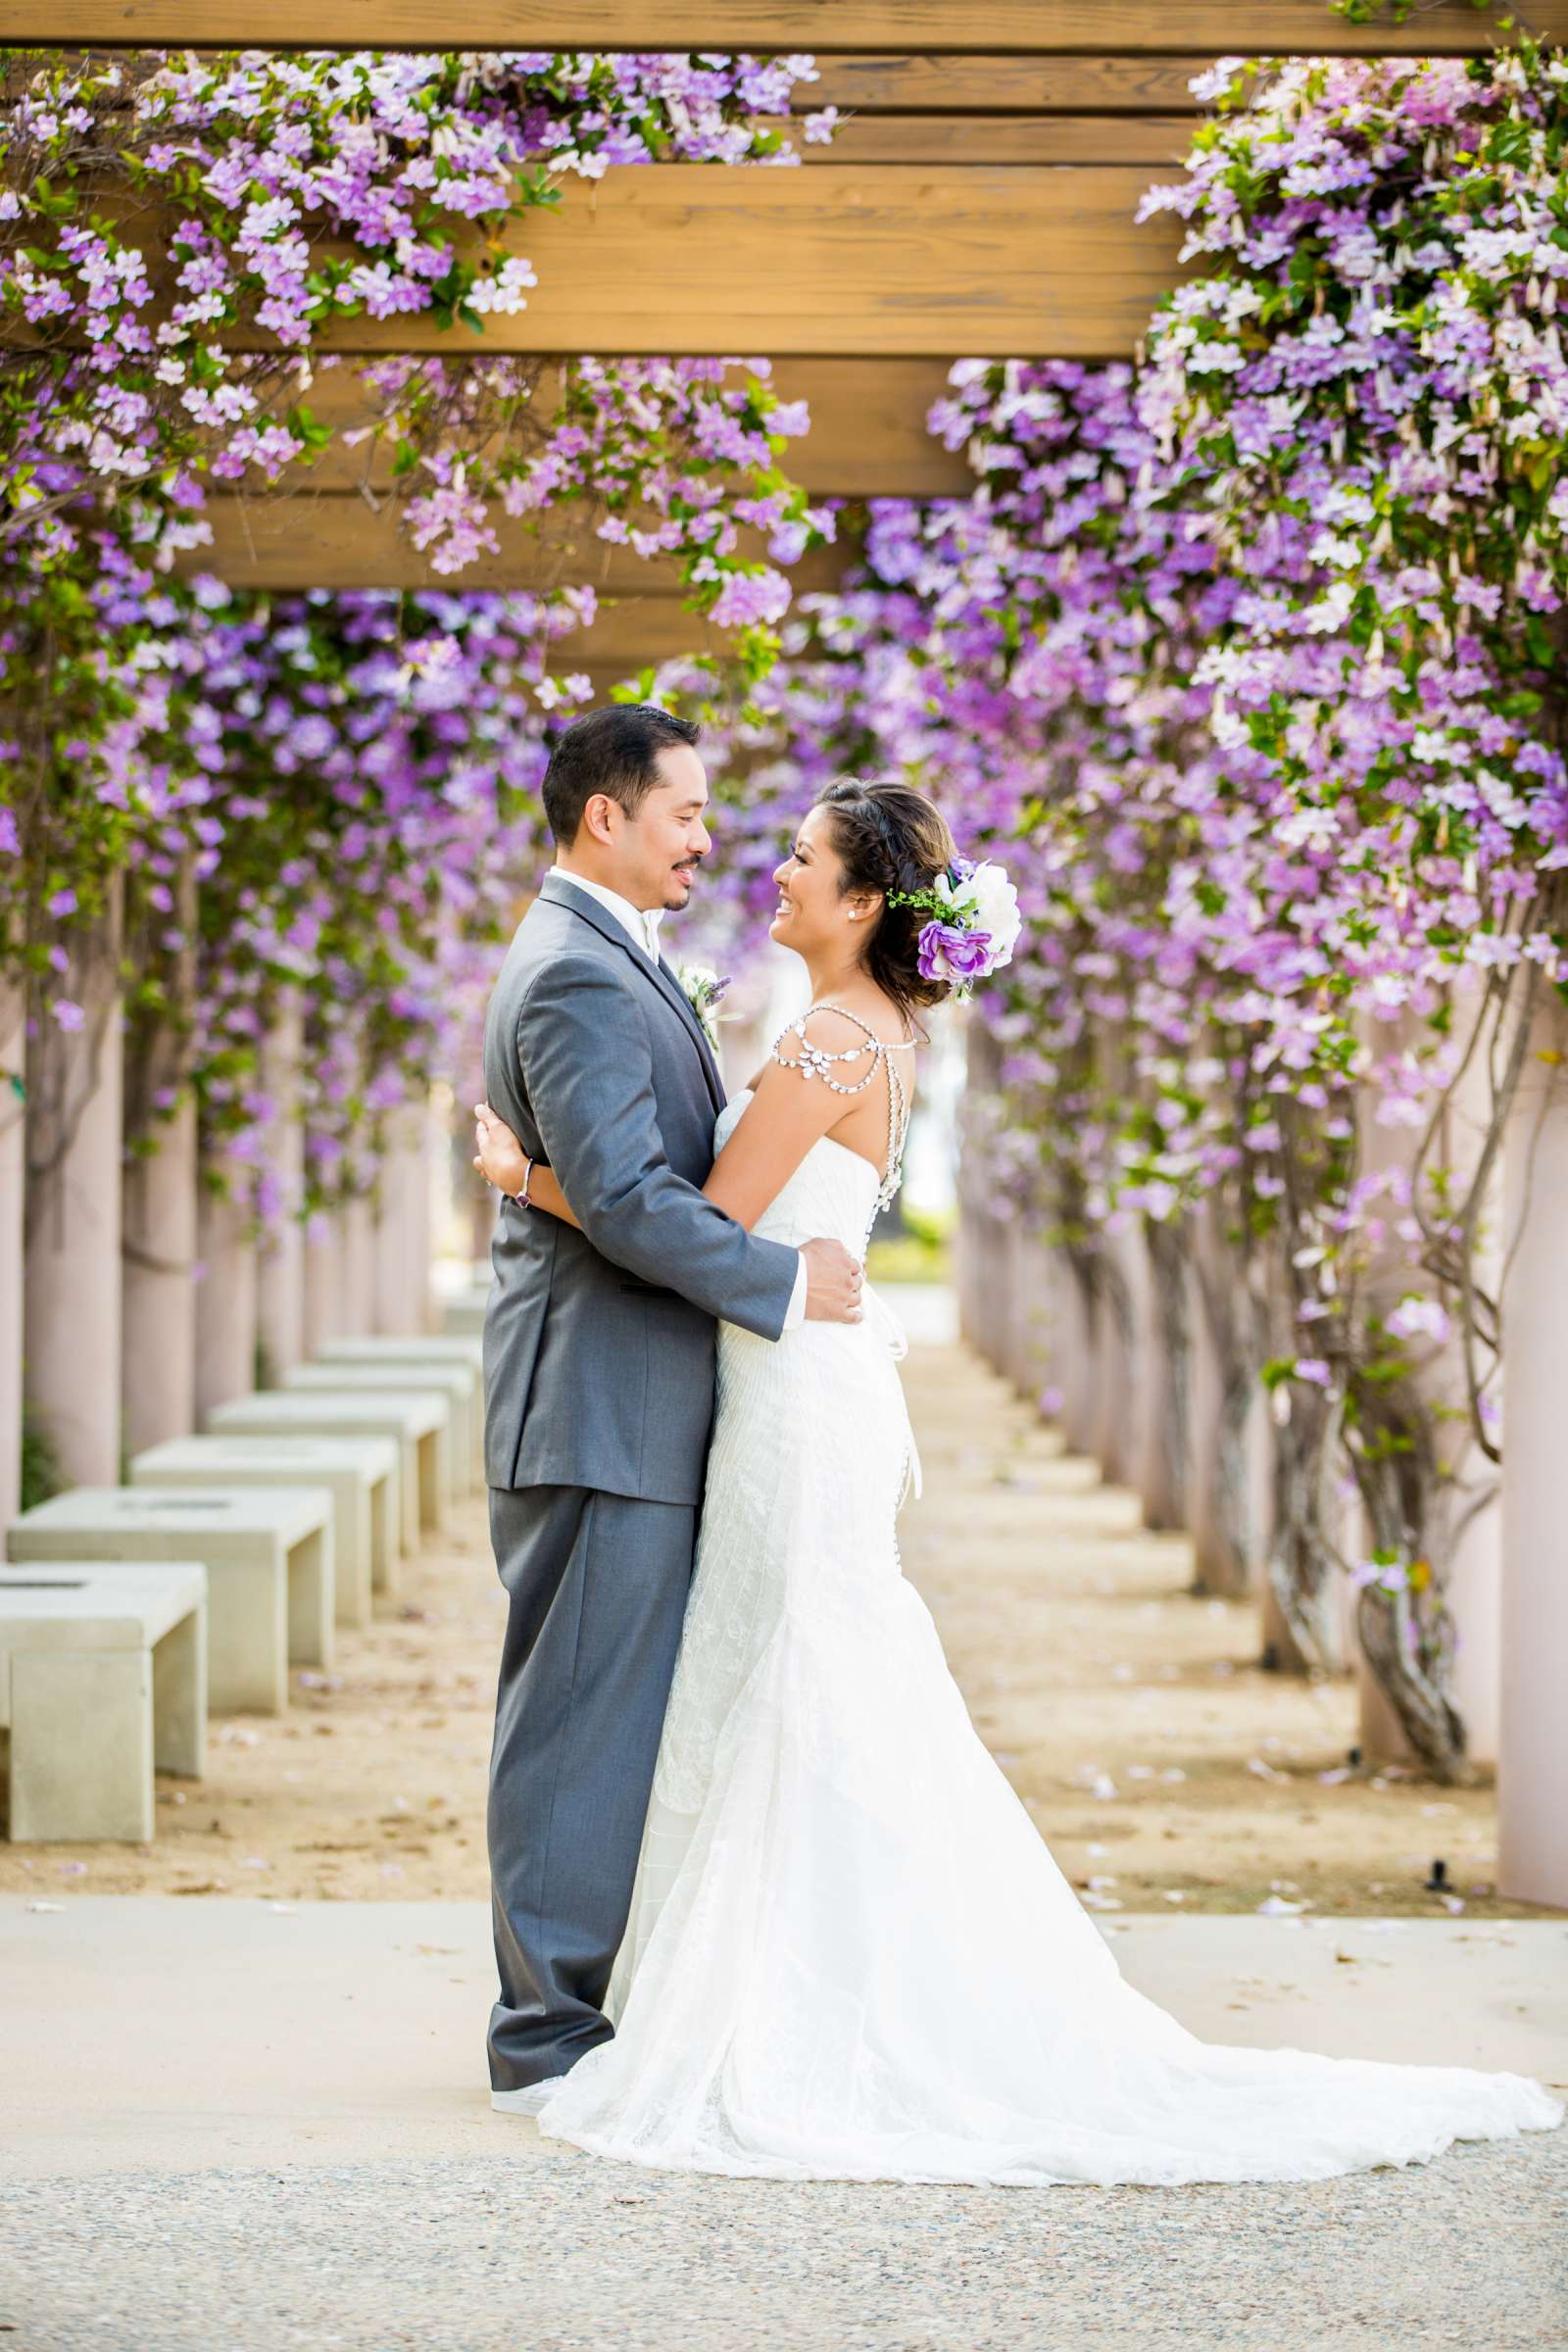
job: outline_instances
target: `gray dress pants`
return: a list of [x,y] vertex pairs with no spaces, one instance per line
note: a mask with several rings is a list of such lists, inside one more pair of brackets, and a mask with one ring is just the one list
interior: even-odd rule
[[629,1910],[638,1854],[691,1578],[697,1509],[571,1487],[489,1490],[491,1542],[511,1606],[500,1670],[487,1813],[494,1935],[500,1985],[488,2035],[491,2087],[510,2091],[561,2075],[612,2031],[601,2009]]

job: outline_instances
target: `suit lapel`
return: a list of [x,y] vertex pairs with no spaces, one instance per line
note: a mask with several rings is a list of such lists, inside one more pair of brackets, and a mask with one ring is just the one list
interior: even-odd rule
[[540,895],[566,907],[588,923],[611,944],[623,951],[643,976],[654,985],[677,1012],[697,1048],[715,1112],[723,1108],[725,1100],[722,1084],[707,1036],[671,969],[662,956],[657,963],[637,946],[614,915],[585,892],[574,890],[568,880],[560,880],[553,869],[544,879]]
[[661,956],[658,968],[665,984],[666,992],[676,1004],[697,1043],[716,1110],[724,1108],[725,1098],[721,1079],[708,1035],[671,966]]

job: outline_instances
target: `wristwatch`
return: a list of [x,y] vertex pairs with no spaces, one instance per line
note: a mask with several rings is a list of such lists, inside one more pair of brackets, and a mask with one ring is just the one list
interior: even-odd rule
[[517,1204],[527,1208],[531,1206],[529,1199],[529,1187],[535,1161],[529,1156],[525,1161],[524,1177],[520,1189],[510,1196]]

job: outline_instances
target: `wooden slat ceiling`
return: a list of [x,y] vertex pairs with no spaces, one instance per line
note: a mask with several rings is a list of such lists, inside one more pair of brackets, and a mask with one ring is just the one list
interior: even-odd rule
[[[561,585],[593,585],[602,595],[638,599],[678,597],[683,591],[674,564],[598,539],[588,512],[557,511],[537,535],[518,524],[499,523],[500,550],[444,578],[415,546],[391,506],[377,512],[357,495],[301,493],[263,497],[214,497],[206,510],[214,531],[213,545],[182,558],[176,567],[185,575],[212,571],[231,585],[269,589],[347,588],[544,590]],[[798,592],[835,589],[856,558],[852,543],[811,551],[789,569]],[[758,534],[746,534],[741,551],[749,560],[762,560],[766,552]]]
[[[549,667],[551,675],[564,676],[574,671],[586,674],[590,682],[592,705],[610,703],[614,686],[628,682],[647,664],[635,659],[601,662],[593,661],[567,659],[564,656],[552,658]],[[739,752],[720,768],[714,766],[705,747],[704,756],[708,761],[710,786],[721,775],[734,776],[747,755]]]
[[[782,401],[809,404],[809,433],[787,440],[782,463],[788,475],[815,496],[872,497],[964,495],[972,480],[961,452],[950,452],[926,430],[926,413],[947,388],[948,362],[922,359],[786,359],[773,368],[770,381]],[[378,500],[393,487],[392,457],[387,445],[333,438],[313,466],[288,469],[283,481],[293,492],[369,492]],[[312,414],[339,435],[365,424],[369,414],[351,366],[319,368],[308,397]],[[560,399],[560,378],[553,365],[542,369],[536,396],[542,416],[549,416]]]
[[[1199,112],[1188,85],[1199,63],[1221,53],[1473,53],[1495,38],[1494,22],[1460,0],[1421,8],[1402,25],[1350,26],[1322,0],[1217,0],[1176,8],[1158,0],[664,0],[658,14],[624,0],[0,0],[0,43],[199,46],[811,50],[820,67],[791,99],[797,114],[832,105],[845,117],[831,145],[800,145],[806,171],[757,172],[679,165],[614,171],[509,228],[504,247],[534,259],[541,281],[518,318],[490,319],[483,342],[411,318],[339,321],[320,348],[349,353],[687,354],[768,352],[781,397],[809,401],[813,430],[788,446],[784,467],[817,496],[961,495],[972,480],[962,458],[932,441],[924,421],[953,359],[979,354],[1097,359],[1129,355],[1157,299],[1179,275],[1180,224],[1164,216],[1138,227],[1135,208],[1151,178],[1175,175]],[[606,547],[581,517],[553,516],[547,541],[509,530],[500,554],[443,582],[399,527],[385,453],[336,442],[278,496],[212,500],[217,546],[186,564],[256,588],[526,588],[592,579],[606,599],[594,629],[551,661],[562,671],[592,660],[597,694],[644,664],[725,642],[683,607],[673,573]],[[350,371],[327,368],[309,397],[325,419],[346,422],[357,405]],[[795,567],[800,591],[836,585],[848,558],[831,549]],[[1530,29],[1568,39],[1568,0],[1533,0]],[[265,339],[225,329],[229,349],[266,348]],[[541,405],[554,405],[548,363]]]
[[[1217,56],[1222,53],[1472,54],[1496,38],[1494,20],[1460,0],[1419,8],[1402,24],[1350,24],[1317,0],[0,0],[0,43],[412,49],[719,50],[855,52]],[[1521,12],[1532,29],[1558,39],[1568,37],[1568,0],[1532,0]]]
[[[535,211],[507,228],[499,247],[530,256],[541,278],[521,314],[488,320],[484,346],[496,352],[707,355],[729,352],[850,358],[1005,356],[1105,358],[1130,354],[1157,300],[1178,277],[1182,225],[1168,215],[1138,226],[1133,216],[1151,175],[1135,165],[1081,168],[869,165],[833,172],[730,170],[701,165],[615,168],[555,211]],[[320,348],[364,352],[462,352],[463,342],[423,316],[343,319],[319,337]],[[268,349],[266,336],[235,325],[222,331],[229,349]],[[156,220],[142,231],[156,250],[162,241]],[[5,331],[13,345],[28,338],[13,321]]]
[[1198,118],[1195,114],[880,114],[865,112],[843,117],[830,145],[796,142],[804,166],[838,169],[867,164],[936,165],[1053,164],[1056,165],[1142,164],[1158,172],[1173,173],[1187,154]]
[[1194,114],[1197,110],[1188,85],[1202,62],[1180,54],[1018,57],[946,52],[938,54],[860,54],[821,58],[816,80],[795,84],[791,107],[798,116],[828,106],[880,114],[960,114],[1000,116],[1098,113],[1138,116],[1152,113]]
[[628,675],[648,664],[683,656],[707,653],[723,654],[730,650],[730,639],[686,608],[677,595],[648,595],[603,605],[592,627],[559,643],[552,651],[549,666],[554,675],[589,666]]

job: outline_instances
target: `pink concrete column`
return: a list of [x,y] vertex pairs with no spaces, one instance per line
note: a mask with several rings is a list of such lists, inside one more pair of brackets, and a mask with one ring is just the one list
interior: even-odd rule
[[196,1407],[198,1207],[196,1105],[188,1091],[173,1113],[144,1131],[157,1148],[148,1155],[128,1157],[124,1171],[122,1384],[125,1446],[129,1453],[193,1431]]
[[325,1341],[351,1336],[344,1312],[343,1288],[344,1237],[340,1210],[318,1210],[304,1230],[303,1345],[307,1360],[316,1355]]
[[1133,1232],[1102,1230],[1102,1275],[1095,1314],[1096,1400],[1092,1451],[1107,1481],[1124,1486],[1133,1484],[1147,1399],[1142,1393],[1140,1346],[1148,1315],[1148,1273],[1140,1238]]
[[962,1318],[961,1333],[965,1343],[988,1363],[994,1365],[996,1251],[996,1222],[985,1203],[972,1197],[966,1204],[963,1222],[961,1296]]
[[118,891],[109,913],[74,950],[60,994],[83,1008],[83,1026],[68,1032],[46,1011],[27,1049],[27,1168],[24,1342],[25,1394],[68,1484],[117,1483],[121,1465],[122,1012],[118,978],[121,920]]
[[402,1186],[402,1228],[405,1232],[405,1311],[412,1334],[435,1330],[435,1304],[430,1287],[430,1269],[434,1264],[437,1227],[437,1173],[444,1165],[453,1139],[445,1120],[429,1102],[409,1104],[409,1150]]
[[965,1346],[976,1347],[980,1245],[977,1208],[960,1184],[957,1214],[953,1246],[955,1287],[956,1295],[959,1338]]
[[[198,1147],[198,1116],[194,1094],[186,1083],[186,1053],[180,1020],[142,1015],[126,1031],[123,1175],[122,1403],[127,1453],[190,1433],[195,1428]],[[171,994],[176,1015],[193,1005],[196,983],[197,886],[193,861],[186,859],[176,883],[178,940],[167,934],[163,946],[171,952]]]
[[408,1142],[405,1117],[400,1110],[387,1119],[388,1142],[377,1175],[376,1192],[371,1201],[372,1327],[377,1334],[408,1336],[410,1325],[410,1291],[407,1258],[410,1238]]
[[1258,1369],[1262,1354],[1248,1269],[1226,1238],[1220,1203],[1210,1198],[1200,1202],[1189,1221],[1189,1328],[1191,1366],[1186,1524],[1194,1542],[1194,1590],[1207,1593],[1241,1595],[1256,1591],[1266,1553],[1271,1504],[1271,1426]]
[[1098,1320],[1091,1284],[1093,1260],[1088,1250],[1064,1250],[1059,1255],[1062,1312],[1060,1341],[1057,1355],[1058,1384],[1062,1392],[1062,1430],[1067,1448],[1074,1455],[1092,1454],[1100,1385],[1096,1362]]
[[471,1261],[488,1280],[491,1262],[490,1254],[499,1211],[499,1195],[490,1187],[485,1186],[469,1197],[469,1254]]
[[1012,1382],[1014,1360],[1014,1298],[1012,1264],[1016,1227],[1012,1213],[1004,1220],[999,1220],[994,1238],[995,1259],[992,1294],[994,1307],[992,1348],[995,1366],[1004,1379]]
[[989,1366],[996,1369],[998,1240],[997,1220],[986,1203],[977,1208],[974,1220],[975,1254],[971,1344]]
[[1189,1479],[1191,1352],[1187,1261],[1189,1243],[1185,1228],[1144,1225],[1133,1238],[1143,1256],[1145,1314],[1139,1342],[1140,1387],[1144,1407],[1140,1420],[1132,1481],[1142,1499],[1144,1524],[1153,1530],[1172,1530],[1184,1526]]
[[24,998],[22,989],[0,979],[0,1531],[16,1515],[20,1502],[23,1378],[24,1215]]
[[984,1307],[987,1358],[995,1370],[1005,1379],[1008,1375],[1011,1306],[1008,1280],[1009,1240],[1013,1211],[1010,1202],[1004,1205],[1003,1213],[992,1215],[988,1231],[987,1276]]
[[1002,1322],[1003,1371],[1020,1396],[1029,1394],[1028,1370],[1030,1292],[1023,1211],[1016,1211],[1003,1234],[1002,1260]]
[[429,1169],[427,1152],[427,1122],[423,1103],[410,1102],[389,1119],[389,1142],[372,1206],[373,1328],[378,1333],[398,1337],[416,1336],[428,1329],[428,1299],[431,1251]]
[[248,1200],[215,1194],[204,1183],[199,1186],[197,1233],[201,1272],[196,1295],[196,1405],[199,1424],[215,1406],[254,1391],[258,1327],[257,1254]]
[[1056,1241],[1041,1245],[1047,1261],[1047,1286],[1051,1306],[1048,1385],[1054,1395],[1054,1420],[1065,1430],[1066,1400],[1073,1370],[1072,1355],[1076,1341],[1077,1288],[1068,1251]]
[[1505,1153],[1504,1229],[1510,1251],[1504,1288],[1504,1458],[1502,1476],[1501,1709],[1498,1746],[1499,1891],[1510,1898],[1568,1906],[1568,1515],[1563,1498],[1564,1431],[1568,1428],[1568,1015],[1555,1007],[1542,1018],[1510,1120]]
[[341,1213],[342,1245],[340,1301],[345,1337],[367,1336],[374,1329],[375,1262],[372,1205],[368,1197],[361,1195],[346,1203]]
[[1005,1261],[1005,1277],[1008,1288],[1008,1373],[1020,1397],[1033,1407],[1049,1382],[1054,1355],[1054,1311],[1050,1255],[1038,1237],[1039,1210],[1033,1206],[1020,1209],[1009,1230]]
[[276,1382],[305,1356],[305,1243],[299,1212],[304,1191],[304,1127],[299,1113],[301,1057],[304,1048],[302,1006],[298,990],[287,990],[261,1048],[259,1086],[270,1106],[264,1128],[264,1176],[271,1211],[259,1246],[258,1288],[259,1332],[268,1382]]
[[416,1107],[409,1200],[409,1264],[412,1327],[416,1336],[435,1332],[440,1319],[433,1284],[434,1263],[448,1220],[448,1172],[451,1156],[450,1107],[432,1101],[422,1101]]
[[1020,1394],[1038,1410],[1040,1397],[1056,1384],[1061,1314],[1060,1270],[1054,1254],[1041,1239],[1035,1221],[1023,1232],[1020,1247],[1020,1293],[1022,1298]]

